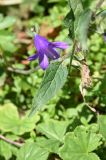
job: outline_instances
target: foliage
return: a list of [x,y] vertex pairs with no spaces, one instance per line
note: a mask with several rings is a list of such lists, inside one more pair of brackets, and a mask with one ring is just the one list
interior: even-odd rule
[[[50,160],[54,159],[61,160],[106,160],[106,55],[106,43],[103,36],[106,31],[106,3],[98,0],[70,0],[66,1],[62,0],[38,0],[34,1],[24,0],[20,0],[19,4],[14,5],[15,1],[11,1],[11,5],[5,4],[8,2],[4,0],[0,3],[0,160]],[[43,71],[39,69],[37,61],[29,63],[26,58],[36,52],[32,41],[33,33],[29,30],[33,25],[39,30],[39,34],[47,38],[51,41],[65,41],[69,44],[69,48],[66,50],[61,52],[59,60],[51,61],[47,70]]]

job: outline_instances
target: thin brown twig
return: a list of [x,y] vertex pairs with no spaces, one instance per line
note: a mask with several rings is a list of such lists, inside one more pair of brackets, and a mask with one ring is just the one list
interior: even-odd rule
[[[26,70],[24,70],[20,69],[11,67],[7,67],[7,71],[8,71],[21,74],[26,75],[28,75],[38,70],[39,69],[41,68],[38,66],[32,69]],[[68,55],[67,57],[66,55],[58,59],[59,62],[61,62],[66,58],[68,58]],[[56,59],[55,61],[57,61]],[[52,61],[51,60],[51,62],[52,62]]]
[[8,67],[7,70],[8,71],[21,74],[26,75],[30,74],[34,72],[39,69],[39,66],[36,66],[38,67],[31,69],[27,70],[17,69],[19,68]]
[[1,139],[6,142],[10,144],[15,145],[16,147],[20,147],[24,144],[16,142],[9,139],[0,134],[0,139]]
[[96,109],[90,106],[88,102],[87,103],[84,97],[83,96],[84,103],[91,111],[97,114],[99,114]]
[[22,0],[0,0],[0,5],[12,5],[22,3]]

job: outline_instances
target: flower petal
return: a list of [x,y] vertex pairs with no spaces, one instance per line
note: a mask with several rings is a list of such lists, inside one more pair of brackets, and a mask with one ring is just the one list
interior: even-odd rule
[[47,39],[37,34],[36,36],[35,34],[34,40],[34,44],[38,52],[39,52],[43,49],[45,49],[48,45],[49,43]]
[[60,56],[58,52],[54,49],[52,47],[48,47],[46,54],[48,57],[54,60],[59,58]]
[[48,67],[49,63],[48,58],[45,54],[41,55],[43,54],[39,54],[39,61],[40,67],[44,70]]
[[53,48],[57,48],[64,49],[68,48],[69,46],[67,43],[63,42],[50,42],[50,44]]
[[30,61],[35,60],[38,58],[38,54],[38,53],[31,56],[28,57],[29,62]]

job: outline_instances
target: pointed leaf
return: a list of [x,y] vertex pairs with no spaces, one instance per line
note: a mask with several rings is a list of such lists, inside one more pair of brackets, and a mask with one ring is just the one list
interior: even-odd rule
[[50,64],[48,69],[46,71],[41,85],[38,91],[37,96],[36,94],[33,100],[32,108],[31,112],[29,116],[33,115],[34,113],[49,101],[58,91],[58,90],[62,88],[66,80],[68,72],[66,67],[61,63],[54,63]]
[[89,25],[91,19],[92,13],[92,11],[88,9],[89,10],[86,10],[83,12],[79,18],[78,23],[76,30],[76,36],[80,43],[83,50],[87,50],[87,37]]
[[70,4],[74,14],[75,18],[76,18],[81,14],[83,10],[82,1],[80,0],[70,0]]

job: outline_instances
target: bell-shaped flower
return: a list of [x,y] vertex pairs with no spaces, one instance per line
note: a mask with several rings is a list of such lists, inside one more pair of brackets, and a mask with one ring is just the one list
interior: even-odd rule
[[45,38],[37,34],[34,36],[34,45],[36,48],[37,53],[29,57],[28,58],[29,62],[30,61],[34,60],[39,59],[39,63],[40,67],[44,70],[48,67],[49,63],[49,58],[53,60],[55,60],[59,58],[60,57],[59,52],[58,53],[56,49],[58,48],[61,49],[66,49],[68,46],[68,44],[64,42],[50,42]]

